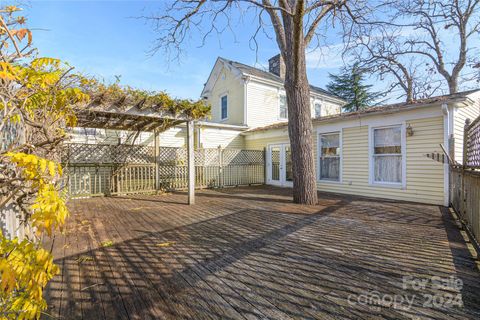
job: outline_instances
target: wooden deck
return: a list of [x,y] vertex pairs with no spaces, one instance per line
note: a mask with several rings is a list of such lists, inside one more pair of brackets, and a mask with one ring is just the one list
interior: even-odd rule
[[[433,206],[320,194],[321,202],[318,206],[300,206],[291,204],[289,190],[270,187],[253,187],[198,192],[196,206],[185,206],[186,195],[182,193],[154,196],[96,198],[71,201],[72,214],[64,235],[58,235],[53,246],[63,273],[53,280],[47,290],[50,316],[65,319],[351,319],[480,319],[480,275],[477,264],[446,209]],[[432,276],[462,280],[462,288],[435,288],[429,283],[423,288],[402,287],[404,275],[420,280],[430,280]],[[383,297],[381,305],[362,303],[362,297]],[[462,306],[444,304],[449,297],[460,295]],[[428,294],[438,298],[435,305],[428,305]],[[410,308],[405,301],[400,305],[400,297],[414,299]],[[390,297],[395,298],[398,305],[391,305]]]

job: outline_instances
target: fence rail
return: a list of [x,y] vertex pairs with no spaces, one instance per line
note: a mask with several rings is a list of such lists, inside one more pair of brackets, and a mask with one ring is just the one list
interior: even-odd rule
[[[134,148],[100,145],[72,144],[64,152],[64,161],[68,178],[67,184],[69,196],[73,198],[92,196],[154,192],[158,189],[170,191],[188,189],[188,180],[187,154],[185,148],[178,148],[160,147],[156,158],[154,148],[133,146]],[[263,184],[265,180],[265,153],[261,150],[219,149],[200,149],[195,151],[195,162],[196,188],[214,188],[244,185]]]
[[465,169],[459,166],[453,166],[450,171],[450,197],[452,206],[470,233],[476,239],[477,248],[479,247],[480,239],[480,171],[476,171],[471,169]]

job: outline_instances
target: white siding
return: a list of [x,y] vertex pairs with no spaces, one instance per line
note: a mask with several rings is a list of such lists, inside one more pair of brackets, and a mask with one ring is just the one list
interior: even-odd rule
[[203,148],[216,148],[220,146],[224,148],[244,149],[245,147],[244,137],[241,135],[241,131],[237,130],[232,130],[221,128],[204,127],[200,127],[200,146]]
[[262,84],[252,81],[250,81],[247,86],[247,125],[250,127],[260,127],[281,121],[279,117],[279,89],[274,87]]
[[[254,81],[250,81],[247,86],[247,125],[252,128],[266,126],[275,123],[281,122],[287,120],[279,118],[280,112],[279,100],[281,94],[285,94],[285,91],[273,85],[268,85]],[[322,106],[321,111],[321,116],[327,116],[337,114],[341,112],[341,106],[327,99],[316,96],[315,99],[312,95],[311,102],[311,113],[312,117],[315,117],[315,102],[320,102]]]
[[315,117],[315,104],[320,102],[321,106],[321,117],[334,115],[337,114],[341,113],[341,105],[325,100],[327,99],[317,98],[313,99],[312,97],[311,109],[312,117]]

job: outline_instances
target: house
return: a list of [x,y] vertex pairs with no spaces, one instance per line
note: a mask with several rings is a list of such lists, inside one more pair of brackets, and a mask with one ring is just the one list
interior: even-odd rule
[[[442,153],[441,144],[457,162],[462,162],[463,148],[463,129],[466,118],[474,119],[480,115],[480,89],[419,100],[412,103],[400,103],[377,107],[357,112],[342,113],[341,107],[346,102],[320,88],[311,86],[311,106],[318,190],[332,192],[443,205],[449,205],[449,165],[427,158],[428,153]],[[196,146],[204,148],[229,148],[266,150],[266,180],[268,184],[287,187],[293,186],[291,156],[287,126],[287,109],[282,77],[286,71],[279,55],[269,60],[269,71],[265,71],[237,62],[222,58],[217,59],[202,92],[202,97],[213,106],[211,119],[197,123]],[[185,128],[178,126],[160,134],[160,146],[181,147],[185,146]],[[140,140],[145,144],[152,144],[150,134],[142,133]],[[104,133],[104,141],[111,140],[112,134]],[[76,135],[77,142],[89,135]],[[119,138],[124,141],[128,138],[124,135]],[[118,134],[112,141],[118,141]]]
[[[252,128],[264,126],[280,122],[286,122],[288,117],[285,91],[283,86],[285,66],[279,54],[269,60],[269,71],[264,71],[244,64],[219,57],[215,63],[205,85],[201,95],[212,107],[211,122],[245,126]],[[313,118],[322,117],[340,113],[345,101],[321,88],[310,86],[311,113]]]
[[[449,165],[429,159],[426,155],[432,153],[442,153],[441,143],[457,162],[461,163],[463,154],[463,129],[466,118],[474,119],[480,115],[480,90],[465,92],[420,100],[410,104],[402,103],[368,109],[363,111],[340,114],[313,119],[315,152],[318,190],[332,192],[435,204],[448,206],[449,202]],[[267,183],[282,186],[291,186],[291,166],[289,156],[290,152],[287,125],[282,123],[252,129],[245,132],[245,149],[267,149]]]

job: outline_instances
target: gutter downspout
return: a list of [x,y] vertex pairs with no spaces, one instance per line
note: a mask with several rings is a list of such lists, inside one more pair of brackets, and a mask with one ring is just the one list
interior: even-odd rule
[[[442,106],[443,119],[444,135],[444,142],[443,142],[445,150],[450,154],[450,136],[452,135],[453,121],[453,111],[445,102]],[[444,206],[449,207],[450,203],[450,175],[450,169],[448,161],[447,163],[444,163]]]
[[249,76],[245,76],[243,77],[244,83],[244,101],[243,105],[244,111],[244,119],[243,124],[247,126],[248,128],[248,105],[247,101],[248,95],[248,85],[250,78]]

